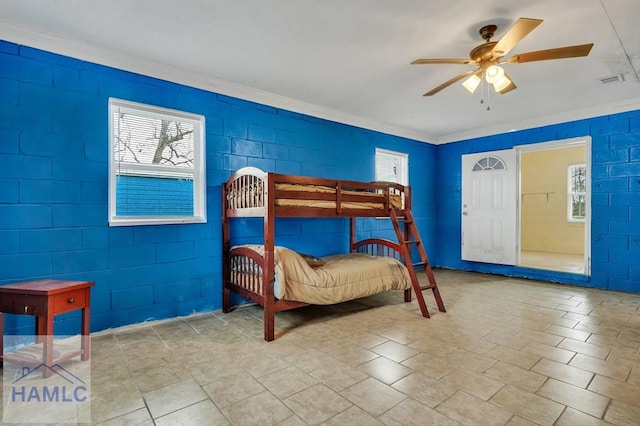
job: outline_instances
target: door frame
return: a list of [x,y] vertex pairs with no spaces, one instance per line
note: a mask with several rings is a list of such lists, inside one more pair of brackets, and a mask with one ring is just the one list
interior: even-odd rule
[[517,176],[517,226],[516,228],[517,242],[516,265],[520,266],[521,240],[521,204],[522,200],[521,189],[521,157],[522,153],[546,151],[583,145],[585,149],[585,164],[587,169],[586,180],[585,214],[584,239],[584,276],[591,276],[591,199],[592,195],[591,184],[592,165],[591,152],[592,141],[591,136],[578,137],[523,145],[516,145],[512,148],[516,150]]

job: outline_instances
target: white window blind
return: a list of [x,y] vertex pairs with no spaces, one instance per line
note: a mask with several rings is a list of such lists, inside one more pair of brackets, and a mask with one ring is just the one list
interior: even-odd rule
[[408,185],[408,154],[376,148],[375,157],[375,181],[385,181],[399,183],[404,185]]

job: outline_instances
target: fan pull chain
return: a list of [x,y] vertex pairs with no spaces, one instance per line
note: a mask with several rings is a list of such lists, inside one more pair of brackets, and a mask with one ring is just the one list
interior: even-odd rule
[[486,111],[490,111],[491,108],[489,103],[490,99],[490,88],[484,78],[482,80],[481,97],[480,104],[484,104],[485,88],[486,90],[487,104]]
[[488,84],[486,85],[487,89],[487,106],[486,111],[490,111],[490,85]]

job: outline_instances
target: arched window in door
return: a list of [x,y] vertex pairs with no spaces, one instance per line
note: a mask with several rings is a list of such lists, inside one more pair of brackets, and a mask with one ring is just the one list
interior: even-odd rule
[[482,158],[477,161],[473,167],[473,171],[498,170],[506,170],[506,166],[504,162],[500,158],[492,156]]

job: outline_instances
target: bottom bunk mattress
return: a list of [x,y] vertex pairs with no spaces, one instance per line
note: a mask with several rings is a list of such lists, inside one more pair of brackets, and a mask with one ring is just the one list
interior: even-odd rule
[[[324,264],[320,266],[312,267],[302,255],[285,247],[275,246],[275,269],[274,292],[276,298],[313,304],[333,304],[368,296],[390,290],[403,290],[411,288],[411,280],[407,267],[395,258],[357,253],[334,255],[321,258]],[[244,245],[262,256],[264,252],[264,246],[260,245]]]

